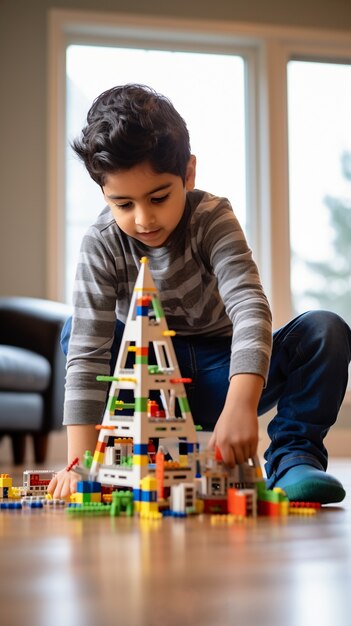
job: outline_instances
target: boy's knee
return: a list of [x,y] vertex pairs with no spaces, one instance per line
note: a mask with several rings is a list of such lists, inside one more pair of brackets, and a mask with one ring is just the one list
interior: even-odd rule
[[351,332],[350,328],[343,318],[334,312],[325,310],[312,310],[303,314],[301,320],[305,327],[305,332],[317,338],[322,341],[330,347],[332,351],[342,349],[348,348],[349,361],[351,357]]

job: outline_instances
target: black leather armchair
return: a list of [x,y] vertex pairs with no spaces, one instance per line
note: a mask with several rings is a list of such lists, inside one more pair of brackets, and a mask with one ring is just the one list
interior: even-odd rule
[[11,438],[15,465],[24,463],[26,435],[32,435],[36,463],[43,463],[46,457],[49,433],[55,430],[59,430],[62,425],[65,372],[65,358],[60,347],[60,336],[63,325],[70,313],[70,306],[49,300],[26,297],[0,297],[0,437],[8,434]]

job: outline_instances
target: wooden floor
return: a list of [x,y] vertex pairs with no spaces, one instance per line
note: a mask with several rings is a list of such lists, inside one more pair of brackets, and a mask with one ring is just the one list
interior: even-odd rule
[[348,492],[345,502],[338,507],[328,506],[313,518],[295,517],[272,519],[260,518],[229,526],[212,526],[208,516],[193,517],[185,520],[168,518],[158,522],[141,521],[137,518],[72,518],[63,511],[0,511],[1,552],[0,557],[0,626],[109,626],[113,624],[127,626],[228,626],[350,626],[351,617],[351,460],[338,460],[330,462],[330,471],[344,482]]

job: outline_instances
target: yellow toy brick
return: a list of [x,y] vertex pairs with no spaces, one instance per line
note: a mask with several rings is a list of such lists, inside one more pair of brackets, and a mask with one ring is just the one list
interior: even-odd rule
[[8,475],[10,474],[0,474],[0,488],[6,488],[12,487],[12,478]]
[[103,452],[95,451],[93,458],[93,461],[100,464],[103,464],[104,460],[104,454]]
[[143,515],[149,513],[154,513],[158,512],[158,503],[156,502],[140,502],[140,515]]
[[91,493],[91,497],[90,501],[95,503],[96,502],[101,502],[101,492],[99,493]]
[[280,512],[281,516],[287,516],[289,515],[290,505],[289,501],[285,501],[280,503]]
[[148,455],[133,455],[133,464],[139,466],[148,465],[149,462]]
[[157,482],[156,478],[150,475],[145,476],[141,481],[140,479],[140,486],[143,491],[157,491]]

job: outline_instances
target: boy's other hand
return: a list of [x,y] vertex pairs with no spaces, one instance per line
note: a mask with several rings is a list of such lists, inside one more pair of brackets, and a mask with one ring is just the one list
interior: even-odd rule
[[76,492],[77,481],[81,480],[80,476],[73,471],[69,471],[65,468],[57,473],[55,477],[50,481],[47,491],[54,499],[64,499],[68,500],[71,494]]

